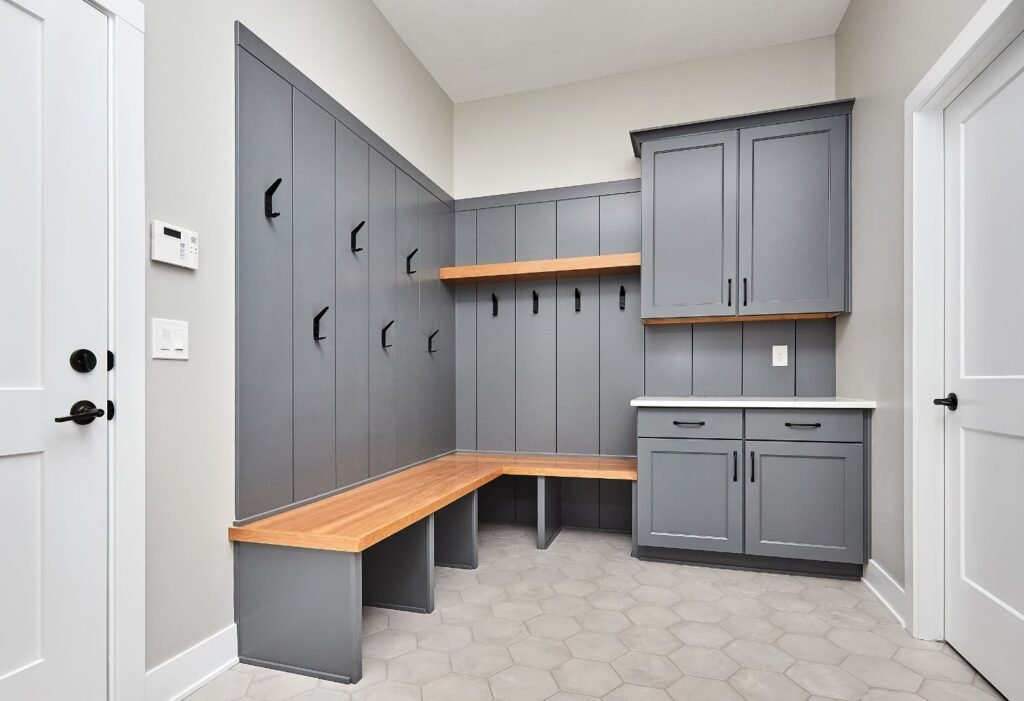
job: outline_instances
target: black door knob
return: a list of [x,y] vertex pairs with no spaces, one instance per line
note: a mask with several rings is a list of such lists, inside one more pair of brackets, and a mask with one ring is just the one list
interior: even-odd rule
[[77,349],[71,355],[69,359],[70,365],[76,372],[83,373],[91,372],[97,365],[97,357],[91,350],[85,349]]
[[945,398],[937,398],[932,401],[934,405],[947,407],[951,411],[955,411],[958,406],[958,398],[956,394],[951,392]]
[[61,417],[57,417],[53,420],[57,423],[73,422],[79,425],[86,425],[91,423],[97,418],[103,417],[105,413],[103,409],[97,408],[95,404],[88,400],[80,400],[72,405],[69,415]]

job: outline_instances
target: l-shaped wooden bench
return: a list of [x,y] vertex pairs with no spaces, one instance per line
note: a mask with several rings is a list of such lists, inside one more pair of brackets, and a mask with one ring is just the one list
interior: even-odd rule
[[229,529],[229,539],[236,543],[236,607],[241,661],[342,682],[357,682],[361,677],[362,605],[428,613],[434,610],[433,566],[477,567],[477,489],[502,475],[537,476],[537,548],[547,548],[560,529],[560,478],[636,480],[636,458],[618,458],[512,454],[452,453],[310,504]]

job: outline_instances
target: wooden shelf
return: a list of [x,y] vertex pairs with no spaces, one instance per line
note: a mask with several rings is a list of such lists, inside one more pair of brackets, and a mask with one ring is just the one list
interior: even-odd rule
[[601,274],[614,274],[636,272],[640,270],[640,253],[631,253],[499,263],[446,267],[440,268],[440,281],[451,284],[470,284],[553,278],[591,276]]
[[826,312],[824,313],[804,313],[739,316],[735,315],[729,316],[687,317],[657,318],[644,319],[643,323],[647,325],[666,325],[689,324],[720,323],[753,322],[788,320],[803,320],[826,319],[837,317],[840,312]]

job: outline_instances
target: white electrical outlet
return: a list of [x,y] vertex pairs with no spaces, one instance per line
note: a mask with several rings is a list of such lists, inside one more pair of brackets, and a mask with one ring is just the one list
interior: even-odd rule
[[788,366],[788,345],[773,345],[772,350],[772,363],[773,367],[783,367]]

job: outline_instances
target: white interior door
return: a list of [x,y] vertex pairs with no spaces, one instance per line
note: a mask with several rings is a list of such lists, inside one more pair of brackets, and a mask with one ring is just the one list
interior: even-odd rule
[[[0,700],[104,700],[107,687],[107,418],[100,418],[87,425],[54,421],[82,399],[107,409],[108,61],[107,17],[83,0],[0,0],[0,210],[3,214],[0,254]],[[99,361],[91,372],[76,372],[69,359],[77,348],[90,350]]]
[[957,650],[1010,699],[1024,699],[1024,411],[1024,75],[1024,38],[1018,38],[948,107],[944,115],[946,138],[946,346],[946,389],[958,397],[959,407],[946,413],[946,638]]

